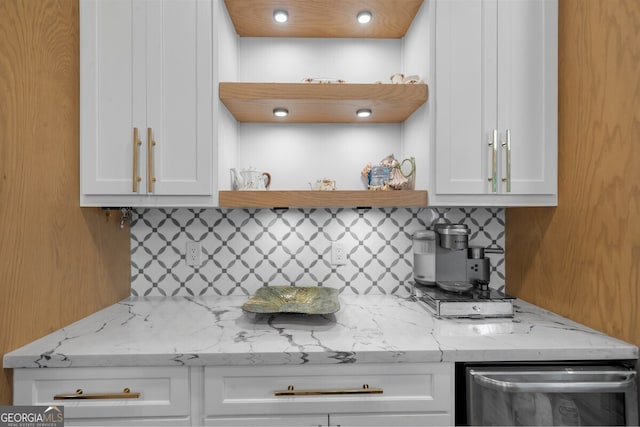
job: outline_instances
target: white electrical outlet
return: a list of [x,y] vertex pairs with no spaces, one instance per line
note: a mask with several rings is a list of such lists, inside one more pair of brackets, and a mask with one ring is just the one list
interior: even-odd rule
[[331,247],[331,265],[345,265],[347,261],[347,250],[345,244],[337,241],[333,241]]
[[189,266],[201,266],[201,243],[193,241],[188,241],[186,245],[186,264]]

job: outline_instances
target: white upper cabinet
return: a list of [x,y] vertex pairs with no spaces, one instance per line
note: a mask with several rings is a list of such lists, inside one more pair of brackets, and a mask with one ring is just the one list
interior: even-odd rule
[[[282,0],[80,0],[80,147],[81,169],[80,201],[82,206],[426,206],[445,206],[526,206],[557,205],[557,0]],[[415,190],[376,195],[366,190],[359,173],[367,162],[376,163],[391,153],[399,159],[416,158]],[[270,192],[231,192],[230,168],[250,168],[272,173]],[[299,22],[289,30],[271,23],[274,7],[287,7]],[[364,4],[374,12],[376,26],[369,32],[351,23]],[[389,75],[399,73],[420,75],[427,85],[391,85]],[[310,190],[309,183],[324,178],[335,179],[339,191],[330,195]],[[347,83],[318,85],[301,83],[305,78],[340,78]],[[273,119],[273,108],[286,106],[291,113],[288,119]],[[371,119],[358,119],[354,112],[361,108],[373,109]]]
[[434,173],[430,193],[430,205],[477,205],[514,206],[557,205],[557,0],[445,0],[436,2],[435,47],[435,79],[433,93],[435,112]]
[[213,40],[211,2],[206,0],[80,0],[81,53],[81,125],[80,136],[81,158],[81,206],[119,206],[214,205],[213,160]]

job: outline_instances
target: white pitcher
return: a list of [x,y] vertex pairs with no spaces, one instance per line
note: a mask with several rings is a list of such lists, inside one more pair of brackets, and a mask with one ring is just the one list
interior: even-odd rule
[[239,172],[234,168],[230,170],[231,176],[232,187],[234,190],[251,191],[263,191],[268,189],[270,185],[271,179],[270,173],[257,171],[253,169],[244,169]]

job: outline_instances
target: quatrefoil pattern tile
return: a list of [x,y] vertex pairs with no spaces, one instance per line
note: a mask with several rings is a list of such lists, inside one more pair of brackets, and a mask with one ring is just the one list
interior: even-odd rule
[[[394,294],[405,296],[411,292],[413,251],[410,237],[413,232],[430,227],[436,222],[459,223],[467,224],[471,230],[470,245],[498,248],[504,248],[505,225],[503,209],[475,208],[391,208],[369,209],[180,209],[139,209],[134,211],[131,226],[131,295],[184,295],[250,295],[263,285],[330,286],[350,294]],[[504,254],[491,254],[491,288],[504,289]],[[202,250],[200,267],[188,266],[186,262],[186,246],[189,241],[200,242]],[[338,266],[331,264],[331,244],[334,240],[344,243],[347,249],[347,264]]]

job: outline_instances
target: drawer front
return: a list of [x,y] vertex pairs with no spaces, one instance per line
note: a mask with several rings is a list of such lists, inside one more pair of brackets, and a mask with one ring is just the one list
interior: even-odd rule
[[[453,398],[453,365],[447,363],[411,364],[300,365],[287,366],[233,367],[205,367],[205,414],[213,416],[251,414],[368,413],[398,413],[425,412],[451,413]],[[275,392],[288,390],[291,385],[296,392],[306,392],[312,390],[321,394],[284,396],[277,396]],[[346,391],[362,391],[356,394],[332,394]]]
[[[14,369],[14,405],[53,405],[64,406],[65,419],[82,418],[94,418],[184,416],[190,415],[189,382],[189,374],[188,367],[161,367],[157,368],[127,367],[111,367],[107,368],[61,368],[39,369]],[[79,388],[83,394],[77,398],[58,400],[55,396],[74,395]],[[139,397],[131,398],[135,393],[139,393]],[[124,389],[129,389],[130,393],[124,393]]]

